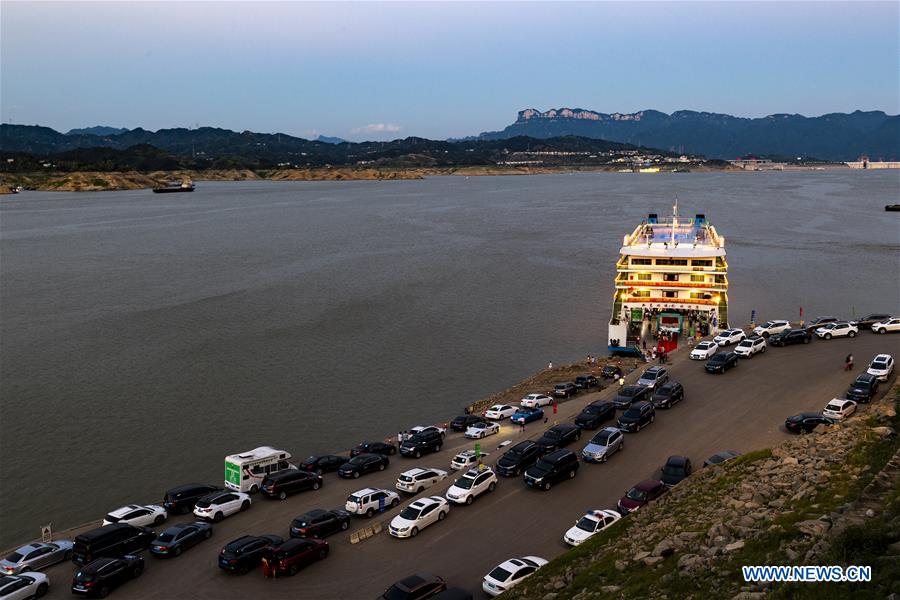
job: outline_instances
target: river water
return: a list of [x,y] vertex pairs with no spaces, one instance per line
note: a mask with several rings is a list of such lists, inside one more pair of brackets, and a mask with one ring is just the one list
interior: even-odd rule
[[266,444],[288,449],[297,456],[338,450],[418,424],[451,418],[468,403],[507,386],[547,365],[604,353],[617,252],[623,236],[650,212],[667,213],[677,195],[681,214],[705,213],[727,241],[732,322],[748,322],[753,308],[761,318],[796,318],[801,305],[807,319],[818,313],[848,316],[873,311],[900,312],[900,215],[882,209],[900,198],[900,171],[775,173],[593,174],[496,177],[446,177],[390,182],[202,182],[193,194],[156,195],[146,191],[91,193],[28,193],[0,198],[0,457],[0,548],[37,536],[39,525],[50,522],[58,529],[96,518],[127,502],[160,500],[165,488],[193,480],[222,482],[224,455]]

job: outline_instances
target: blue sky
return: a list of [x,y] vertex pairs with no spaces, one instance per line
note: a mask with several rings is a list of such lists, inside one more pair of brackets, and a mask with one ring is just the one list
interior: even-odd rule
[[0,4],[0,115],[4,122],[46,125],[61,130],[98,124],[152,129],[204,125],[311,137],[320,133],[356,140],[420,136],[432,138],[457,137],[505,127],[522,108],[580,107],[606,112],[694,109],[754,117],[780,112],[814,115],[863,109],[900,113],[900,2],[633,2],[363,3],[237,2],[4,2]]

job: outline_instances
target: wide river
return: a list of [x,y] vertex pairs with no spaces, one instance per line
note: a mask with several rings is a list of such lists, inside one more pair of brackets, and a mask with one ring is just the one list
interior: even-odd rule
[[900,312],[900,215],[882,209],[900,198],[900,171],[771,173],[597,174],[495,177],[440,177],[417,181],[201,183],[193,194],[156,195],[146,191],[91,193],[29,193],[0,197],[0,392],[2,396],[0,431],[0,548],[35,537],[46,522],[57,530],[96,518],[125,503],[159,501],[167,487],[194,480],[222,483],[224,455],[262,445],[281,446],[297,456],[343,450],[364,439],[379,439],[413,425],[450,419],[470,402],[502,389],[547,365],[604,353],[616,257],[622,238],[650,212],[668,213],[677,195],[681,214],[705,213],[727,241],[732,322],[747,323],[754,308],[761,319],[832,314],[848,316],[874,311]]

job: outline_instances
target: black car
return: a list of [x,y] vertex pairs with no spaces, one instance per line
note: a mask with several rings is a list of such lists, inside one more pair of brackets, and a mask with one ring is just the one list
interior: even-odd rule
[[738,365],[738,356],[733,352],[716,352],[707,362],[705,366],[705,370],[710,373],[723,373],[729,369]]
[[281,545],[285,540],[280,536],[267,534],[260,536],[245,535],[232,541],[221,550],[219,557],[218,564],[221,569],[242,575],[259,566],[265,550],[269,548]]
[[443,436],[442,432],[436,429],[428,429],[413,435],[402,443],[400,447],[400,452],[403,456],[410,457],[419,458],[424,454],[441,451],[443,441]]
[[867,403],[874,399],[877,393],[879,385],[879,381],[876,376],[866,373],[858,376],[854,382],[850,385],[845,395],[847,399],[862,403]]
[[363,454],[368,454],[395,455],[397,452],[397,446],[390,443],[380,442],[363,442],[352,449],[350,453],[351,458]]
[[650,399],[652,393],[652,389],[646,386],[632,385],[628,385],[620,388],[617,394],[613,399],[613,403],[616,408],[621,410],[629,408],[633,402],[646,401]]
[[552,392],[552,396],[557,397],[568,398],[577,394],[578,390],[574,383],[568,382],[566,383],[556,384]]
[[580,389],[586,389],[600,386],[599,385],[599,380],[593,375],[585,375],[577,376],[574,381],[575,386]]
[[181,523],[170,526],[159,534],[150,546],[149,550],[151,554],[162,557],[173,556],[179,556],[183,551],[192,547],[202,541],[211,537],[213,531],[212,524],[198,521],[191,523]]
[[347,530],[350,524],[351,516],[347,511],[339,509],[332,510],[314,509],[297,517],[292,521],[290,531],[291,537],[314,537],[323,538],[334,533]]
[[635,403],[618,418],[617,427],[624,432],[636,432],[655,421],[655,408],[651,402],[643,401]]
[[576,454],[570,450],[562,449],[543,456],[533,465],[525,471],[524,478],[527,485],[549,491],[553,484],[566,479],[574,478],[580,465]]
[[864,328],[870,328],[875,323],[882,322],[886,321],[892,317],[892,315],[886,314],[870,314],[856,321],[854,321],[860,329]]
[[455,431],[465,431],[468,427],[477,423],[485,422],[487,421],[483,416],[470,414],[468,415],[463,415],[455,417],[450,424],[450,428]]
[[655,408],[670,408],[684,399],[684,393],[683,386],[679,383],[670,381],[658,389],[651,397],[651,402]]
[[115,523],[90,530],[75,537],[73,545],[72,563],[81,566],[100,558],[121,558],[125,555],[146,550],[157,536],[152,529],[120,523]]
[[528,467],[532,465],[544,452],[538,444],[531,440],[527,440],[517,443],[505,452],[495,465],[495,472],[499,475],[508,477],[513,476],[517,476]]
[[378,454],[360,454],[351,459],[340,467],[338,471],[338,475],[345,478],[357,478],[364,474],[376,471],[383,471],[389,464],[389,459],[385,456]]
[[609,379],[613,378],[617,379],[623,376],[622,368],[616,365],[608,364],[602,368],[601,373],[601,377],[605,379]]
[[318,490],[323,484],[323,478],[320,474],[296,469],[287,469],[265,476],[261,484],[260,492],[271,498],[277,498],[284,500],[291,494],[307,490]]
[[379,598],[379,600],[423,600],[431,597],[447,589],[446,583],[441,577],[428,574],[415,574],[398,581],[385,591]]
[[836,420],[825,416],[820,413],[802,413],[800,414],[791,416],[786,419],[785,426],[788,431],[799,433],[803,432],[808,433],[812,431],[819,425],[831,425],[836,423]]
[[144,560],[140,556],[126,555],[121,558],[101,558],[93,561],[79,569],[74,575],[71,590],[73,594],[85,596],[105,598],[111,591],[126,582],[136,578],[142,574],[144,566]]
[[777,334],[773,335],[768,338],[768,344],[775,346],[784,346],[801,343],[808,344],[811,340],[812,336],[810,332],[804,329],[790,329]]
[[821,316],[815,318],[808,323],[805,327],[806,331],[812,333],[818,328],[828,323],[832,323],[840,321],[837,317],[831,316]]
[[575,424],[582,429],[596,429],[604,422],[615,417],[616,407],[611,401],[598,400],[586,406],[575,419]]
[[349,459],[346,457],[334,455],[322,455],[320,456],[314,455],[307,458],[297,466],[303,470],[320,474],[337,471],[342,464],[346,463]]
[[742,454],[733,450],[727,450],[714,454],[705,460],[703,466],[705,467],[712,466],[724,463],[739,457]]
[[207,484],[189,483],[173,488],[167,491],[164,496],[163,505],[169,514],[187,513],[192,511],[197,500],[213,492],[224,490],[220,487]]
[[692,467],[690,459],[686,457],[677,455],[673,455],[668,458],[665,465],[662,467],[660,479],[667,487],[671,487],[679,483],[690,475],[692,471]]
[[567,424],[563,423],[552,427],[545,432],[536,442],[543,452],[550,452],[565,446],[581,438],[581,429],[573,424]]

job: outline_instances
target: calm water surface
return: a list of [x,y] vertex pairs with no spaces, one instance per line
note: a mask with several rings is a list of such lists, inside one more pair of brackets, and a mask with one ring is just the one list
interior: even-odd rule
[[646,175],[596,174],[469,178],[451,177],[399,182],[283,182],[201,183],[194,194],[155,195],[147,191],[92,193],[28,193],[0,198],[0,361],[2,485],[0,489],[0,547],[31,538],[50,520],[57,529],[93,519],[126,502],[159,500],[166,487],[192,480],[221,481],[224,455],[266,444],[287,448],[297,456],[337,450],[417,424],[451,418],[467,403],[501,389],[546,365],[604,352],[616,255],[622,239],[648,212],[667,213],[676,194],[682,214],[705,213],[727,239],[732,320],[747,322],[752,308],[763,318],[795,318],[801,305],[807,315],[900,311],[900,216],[882,209],[900,198],[900,171]]

